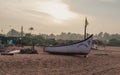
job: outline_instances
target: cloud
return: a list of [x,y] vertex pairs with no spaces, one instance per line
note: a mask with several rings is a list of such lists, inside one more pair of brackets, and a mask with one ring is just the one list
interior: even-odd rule
[[116,2],[118,0],[100,0],[98,1],[107,2]]
[[[84,24],[84,17],[87,16],[89,21],[89,23],[91,23],[90,20],[92,20],[92,17],[86,15],[88,14],[82,14],[81,12],[77,12],[73,10],[72,11],[72,6],[66,3],[61,0],[21,0],[20,2],[17,0],[10,0],[12,1],[7,0],[9,1],[4,1],[0,2],[1,6],[0,15],[0,24],[2,25],[6,25],[6,28],[2,28],[6,31],[9,29],[7,25],[12,25],[15,29],[19,30],[21,25],[23,25],[25,29],[25,32],[29,32],[28,31],[27,29],[32,26],[35,28],[36,33],[59,33],[63,31],[64,32],[75,32],[84,31],[81,29],[80,31],[79,28],[83,28]],[[41,5],[44,3],[48,3],[47,5],[45,4],[45,7],[43,4],[43,8]],[[67,17],[62,17],[65,16]],[[50,6],[51,5],[53,6]],[[57,10],[54,10],[55,9]]]

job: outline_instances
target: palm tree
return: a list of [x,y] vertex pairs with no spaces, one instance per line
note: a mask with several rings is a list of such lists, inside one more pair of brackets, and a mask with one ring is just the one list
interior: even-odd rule
[[31,32],[32,35],[32,31],[35,29],[32,27],[31,27],[29,29]]
[[[32,37],[32,48],[34,51],[34,39],[33,38],[35,37]],[[32,27],[30,27],[29,30],[31,31],[31,35],[32,35],[32,31],[35,29]]]

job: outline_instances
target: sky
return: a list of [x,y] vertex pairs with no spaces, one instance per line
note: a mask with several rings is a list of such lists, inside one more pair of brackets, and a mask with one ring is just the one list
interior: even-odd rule
[[116,33],[120,33],[120,0],[0,0],[0,33],[7,33],[9,30],[13,28],[19,31],[20,31],[22,25],[24,28],[24,32],[28,32],[27,33],[31,32],[29,29],[31,27],[35,28],[34,29],[32,32],[33,33],[38,34],[51,34],[51,33],[55,34],[59,34],[62,32],[69,32],[83,34],[84,30],[85,22],[85,18],[86,16],[89,23],[89,24],[87,27],[87,33],[91,34],[95,34],[101,32],[107,32],[112,34]]

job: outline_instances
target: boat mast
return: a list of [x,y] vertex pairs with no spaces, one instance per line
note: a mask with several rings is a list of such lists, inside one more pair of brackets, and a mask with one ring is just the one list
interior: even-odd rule
[[87,18],[86,16],[85,18],[85,22],[84,33],[84,39],[86,39],[86,31],[88,23]]

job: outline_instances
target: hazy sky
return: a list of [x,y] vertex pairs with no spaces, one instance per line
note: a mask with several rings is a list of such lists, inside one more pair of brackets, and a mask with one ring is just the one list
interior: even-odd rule
[[[49,34],[51,33],[58,34],[62,32],[70,32],[83,34],[84,25],[84,21],[85,17],[85,15],[88,19],[89,24],[87,28],[88,29],[87,32],[91,34],[102,32],[115,33],[120,33],[120,0],[0,0],[0,32],[2,33],[6,33],[12,28],[16,29],[16,30],[20,31],[20,27],[23,26],[25,32],[31,32],[28,30],[30,27],[34,27],[34,29],[33,33],[45,33]],[[1,32],[2,31],[3,29],[3,32]]]

